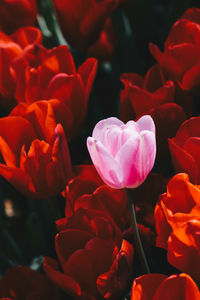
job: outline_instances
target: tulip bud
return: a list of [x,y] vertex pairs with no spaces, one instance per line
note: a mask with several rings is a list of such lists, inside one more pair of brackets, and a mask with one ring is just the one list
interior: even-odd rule
[[142,117],[136,122],[134,121],[130,121],[125,124],[118,119],[113,117],[103,120],[96,124],[91,137],[88,137],[87,142],[87,147],[94,165],[102,180],[108,185],[114,188],[135,188],[142,184],[151,170],[154,164],[156,152],[155,126],[152,118],[148,115]]

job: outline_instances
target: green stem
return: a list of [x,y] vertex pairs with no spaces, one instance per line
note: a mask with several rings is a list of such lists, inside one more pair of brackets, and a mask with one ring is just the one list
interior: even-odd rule
[[39,14],[38,18],[38,22],[41,30],[43,34],[47,38],[52,38],[52,41],[58,45],[67,45],[69,49],[70,48],[69,44],[67,42],[64,37],[62,33],[55,14],[53,5],[51,0],[48,0],[44,1],[38,1]]
[[129,209],[131,219],[133,230],[134,245],[139,256],[143,271],[144,274],[150,274],[150,270],[148,264],[144,251],[140,237],[139,233],[136,219],[135,210],[131,200],[130,190],[128,189],[126,189],[127,193],[127,197]]

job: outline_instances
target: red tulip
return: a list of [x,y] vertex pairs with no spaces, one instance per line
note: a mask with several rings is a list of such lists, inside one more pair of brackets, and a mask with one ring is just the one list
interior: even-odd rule
[[121,190],[116,190],[109,187],[104,184],[98,175],[95,169],[92,165],[83,165],[78,168],[78,174],[70,181],[66,187],[66,195],[65,222],[77,211],[80,209],[90,209],[98,211],[103,212],[105,216],[111,218],[114,222],[122,231],[130,226],[129,215],[127,204],[127,199],[125,191]]
[[69,178],[71,171],[71,166],[67,143],[61,124],[56,125],[55,120],[53,116],[45,119],[50,121],[46,125],[52,125],[51,132],[48,132],[48,127],[46,127],[46,132],[41,136],[37,134],[38,126],[36,131],[29,121],[21,117],[17,117],[11,116],[0,119],[0,149],[1,153],[0,174],[2,176],[10,182],[14,187],[27,196],[39,199],[57,195],[57,194],[63,190]]
[[31,123],[40,138],[44,137],[50,141],[53,137],[54,133],[55,124],[61,123],[68,139],[72,136],[70,131],[73,126],[73,122],[74,120],[71,112],[65,104],[57,99],[50,99],[47,101],[37,101],[31,104],[23,103],[19,103],[11,112],[8,116],[21,116],[31,122]]
[[[57,235],[55,240],[56,250],[62,271],[59,270],[57,261],[49,257],[45,257],[44,264],[44,269],[48,277],[55,283],[70,295],[76,299],[82,299],[86,300],[93,299],[102,299],[103,296],[109,299],[119,299],[125,291],[130,280],[131,272],[131,267],[133,252],[133,248],[131,244],[125,240],[120,242],[115,240],[113,235],[112,224],[104,218],[103,219],[94,215],[95,217],[87,226],[94,228],[91,230],[84,231],[85,226],[81,229],[73,229],[73,223],[71,223],[72,228],[67,229],[60,232]],[[81,224],[86,223],[83,217]],[[96,228],[101,230],[93,230]]]
[[115,33],[112,23],[111,19],[109,17],[112,12],[118,7],[126,1],[122,0],[103,0],[99,1],[95,0],[90,0],[84,1],[84,5],[81,0],[76,0],[72,2],[69,0],[53,0],[53,1],[62,30],[66,39],[72,47],[73,47],[84,52],[88,50],[88,53],[91,55],[99,58],[105,60],[109,59],[113,53],[114,48],[116,44],[116,40]]
[[[168,148],[168,138],[174,136],[181,123],[187,119],[182,107],[174,103],[173,104],[175,88],[173,81],[166,81],[163,73],[161,69],[157,64],[149,70],[144,78],[134,73],[126,74],[122,75],[121,79],[125,86],[120,95],[120,118],[127,123],[128,120],[137,119],[144,115],[149,114],[153,119],[156,129],[156,139],[157,149],[156,162],[160,169],[166,171],[166,170],[170,164],[170,156]],[[185,102],[183,103],[185,107]]]
[[0,30],[4,31],[5,33],[10,34],[17,30],[18,28],[26,26],[32,26],[36,25],[37,8],[36,4],[36,0],[1,0],[0,3]]
[[14,33],[10,36],[8,36],[2,32],[0,32],[0,105],[4,107],[4,109],[8,111],[15,105],[16,105],[16,101],[14,96],[15,90],[15,83],[13,77],[13,73],[11,69],[11,63],[17,58],[21,56],[23,49],[27,49],[31,44],[39,43],[42,41],[42,37],[41,33],[37,28],[31,27],[26,27],[19,29]]
[[16,88],[15,96],[18,102],[25,102],[29,104],[38,100],[58,99],[66,105],[66,110],[70,111],[71,115],[70,118],[73,119],[72,125],[69,130],[69,134],[72,138],[78,131],[82,124],[86,114],[88,101],[90,93],[96,72],[97,62],[95,58],[89,58],[76,70],[74,62],[69,50],[66,46],[61,46],[48,50],[40,45],[35,45],[24,50],[21,56],[12,63],[12,72]]
[[192,182],[196,184],[200,182],[200,163],[199,154],[200,146],[199,142],[200,138],[200,117],[196,117],[188,120],[183,123],[178,130],[176,136],[169,140],[169,148],[171,153],[172,161],[174,167],[176,172],[185,172],[189,175]]
[[196,186],[189,182],[188,175],[182,173],[173,177],[168,184],[166,193],[161,196],[160,200],[156,206],[155,210],[156,230],[158,235],[157,240],[157,246],[162,247],[167,249],[167,256],[170,263],[178,269],[189,274],[194,280],[199,280],[200,275],[198,263],[200,255],[200,245],[198,237],[200,228],[200,187]]
[[196,8],[192,8],[185,12],[185,13],[173,26],[167,39],[165,43],[164,53],[162,53],[156,45],[150,43],[150,49],[151,53],[157,61],[167,74],[169,79],[176,80],[179,82],[183,90],[191,91],[199,93],[200,73],[200,60],[199,56],[200,46],[199,39],[200,41],[200,9]]
[[91,46],[89,47],[87,51],[87,55],[90,56],[95,57],[101,61],[109,61],[111,60],[118,42],[116,31],[115,32],[114,26],[110,18],[107,18],[107,19],[97,41]]
[[151,67],[144,78],[137,74],[133,73],[121,74],[121,80],[124,84],[124,90],[122,90],[120,97],[120,118],[125,121],[135,118],[160,105],[174,101],[174,91],[175,89],[173,81],[166,81],[163,73],[161,69],[158,65],[154,65],[156,66]]
[[63,218],[56,220],[56,225],[59,232],[68,229],[74,229],[86,231],[94,235],[96,235],[100,237],[105,239],[114,238],[117,244],[121,243],[122,234],[118,227],[112,218],[109,214],[105,214],[105,211],[95,209],[87,208],[80,208],[76,210],[72,216],[67,218]]
[[192,213],[197,215],[197,217],[191,216],[186,220],[182,221],[182,223],[177,225],[176,227],[170,235],[168,239],[168,251],[167,255],[169,263],[176,267],[178,269],[189,274],[192,278],[198,282],[200,279],[200,244],[199,240],[200,224],[200,205],[198,205]]
[[198,288],[194,282],[189,275],[183,273],[176,275],[172,275],[168,277],[166,275],[158,274],[154,274],[144,275],[134,280],[131,293],[131,300],[161,300],[159,299],[168,300],[166,299],[175,300],[179,300],[177,299],[186,300],[191,300],[189,299],[200,300],[200,293]]
[[157,236],[157,246],[162,247],[167,249],[167,243],[169,236],[174,228],[178,228],[181,223],[191,218],[191,216],[196,217],[194,209],[196,205],[200,204],[200,188],[194,185],[190,182],[187,174],[180,173],[174,176],[169,182],[167,186],[167,193],[165,193],[160,196],[160,200],[157,204],[155,208],[155,216]]
[[36,272],[24,266],[18,266],[12,268],[8,270],[0,281],[0,299],[11,299],[15,300],[20,299],[24,300],[33,299],[42,299],[46,300],[50,299],[55,300],[59,300],[60,298],[59,293],[57,287],[50,282],[46,276]]

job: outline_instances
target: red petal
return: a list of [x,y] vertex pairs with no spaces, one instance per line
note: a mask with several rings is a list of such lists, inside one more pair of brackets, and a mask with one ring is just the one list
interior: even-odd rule
[[31,44],[38,44],[42,43],[42,35],[40,30],[35,27],[26,27],[18,29],[15,33],[11,35],[11,38],[23,48]]
[[0,174],[11,184],[18,190],[23,194],[29,197],[34,198],[41,198],[39,197],[41,196],[36,193],[35,192],[33,185],[29,176],[24,172],[18,168],[13,168],[7,167],[1,164],[0,165]]
[[131,293],[131,300],[152,300],[154,299],[154,295],[157,289],[162,282],[167,276],[166,275],[158,274],[147,274],[149,275],[144,275],[135,279],[132,286]]
[[177,144],[175,143],[174,139],[169,139],[169,147],[171,154],[172,162],[175,169],[177,173],[181,172],[185,172],[189,174],[190,178],[193,183],[197,183],[198,182],[198,178],[199,172],[195,161],[193,157]]
[[62,268],[72,253],[78,249],[84,248],[84,247],[88,240],[92,239],[92,235],[87,232],[85,232],[81,230],[64,230],[57,234],[55,239],[55,243],[57,254],[61,263]]
[[79,67],[78,72],[79,73],[85,87],[86,99],[87,102],[91,91],[94,80],[96,74],[98,61],[94,58],[89,58]]
[[191,21],[192,22],[196,23],[200,25],[200,9],[196,7],[191,8],[187,9],[185,13],[182,15],[181,19],[186,19]]
[[155,294],[153,299],[156,300],[161,300],[159,299],[165,300],[169,300],[167,299],[173,300],[182,299],[187,300],[192,299],[196,300],[200,299],[200,294],[198,288],[195,283],[191,278],[191,277],[186,274],[183,273],[178,275],[173,275],[165,279],[160,285]]
[[31,141],[36,138],[36,136],[31,125],[28,121],[21,117],[8,116],[10,117],[1,118],[0,121],[0,135],[6,142],[9,146],[12,151],[16,156],[18,162],[22,146],[24,145],[29,148]]
[[200,88],[199,89],[200,83],[200,65],[198,64],[185,73],[185,74],[183,78],[182,83],[181,85],[184,90],[192,91],[195,94],[199,94]]
[[42,62],[42,66],[46,68],[50,71],[54,72],[56,74],[61,73],[65,73],[69,75],[76,74],[76,70],[73,58],[67,46],[63,45],[62,45],[52,49],[48,54],[46,58]]
[[44,261],[43,266],[44,270],[49,278],[57,285],[66,292],[72,296],[79,296],[81,295],[81,291],[80,287],[76,281],[72,278],[71,277],[60,272],[59,269],[57,262],[53,259],[49,257],[44,257]]

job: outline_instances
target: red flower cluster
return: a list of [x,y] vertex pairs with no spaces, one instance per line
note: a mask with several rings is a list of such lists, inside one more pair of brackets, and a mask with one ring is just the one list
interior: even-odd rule
[[[57,254],[63,273],[60,272],[56,261],[48,257],[45,258],[44,264],[44,268],[49,278],[69,294],[78,299],[102,299],[102,297],[119,300],[130,283],[131,275],[133,252],[133,246],[127,241],[122,238],[122,233],[129,225],[129,221],[126,196],[123,191],[113,189],[103,184],[93,166],[85,166],[77,167],[76,171],[77,175],[69,182],[66,188],[66,209],[65,211],[66,217],[56,221],[57,227],[59,231],[55,239],[55,245]],[[87,272],[87,276],[83,275]],[[70,244],[67,243],[70,239]]]
[[104,184],[97,173],[95,169],[92,165],[83,165],[76,168],[77,175],[70,181],[66,187],[65,196],[67,200],[66,202],[65,215],[65,220],[72,216],[79,208],[88,209],[94,209],[102,212],[112,218],[116,225],[123,231],[129,227],[129,215],[127,205],[127,199],[126,194],[124,190],[115,190]]
[[[199,269],[200,254],[199,241],[199,210],[200,188],[190,183],[188,175],[194,184],[199,184],[199,135],[199,117],[193,117],[186,121],[186,117],[196,113],[193,105],[195,100],[193,96],[199,95],[200,62],[199,57],[200,43],[200,10],[195,7],[186,11],[184,15],[174,24],[165,43],[164,54],[160,51],[156,45],[150,44],[150,52],[156,59],[158,64],[150,68],[144,78],[137,74],[133,73],[122,74],[121,79],[124,85],[120,98],[121,109],[120,114],[123,121],[140,118],[142,114],[150,114],[155,121],[157,133],[157,169],[166,172],[166,167],[165,163],[170,149],[173,166],[176,172],[186,172],[174,176],[167,185],[167,192],[161,195],[155,209],[155,217],[157,237],[156,245],[167,250],[167,258],[169,263],[181,271],[188,274],[173,275],[169,277],[159,274],[146,275],[135,279],[132,289],[131,299],[159,299],[163,298],[178,299],[200,299],[199,291],[193,280],[199,281],[200,276]],[[169,158],[166,164],[170,164]],[[162,164],[164,160],[164,170]]]
[[71,139],[80,129],[86,115],[88,100],[96,72],[97,62],[94,58],[89,58],[81,65],[77,72],[71,54],[66,46],[61,46],[48,50],[41,45],[41,32],[33,27],[20,29],[9,37],[2,33],[2,40],[0,43],[0,60],[3,62],[1,71],[2,75],[0,85],[0,92],[2,96],[4,106],[8,109],[15,104],[14,99],[18,102],[24,102],[28,104],[39,100],[58,99],[61,103],[62,108],[59,110],[63,110],[63,103],[68,125],[67,124],[66,132]]
[[[138,118],[143,114],[150,114],[154,120],[157,131],[157,161],[162,168],[163,161],[169,154],[167,143],[168,138],[172,138],[175,134],[182,122],[186,120],[186,116],[192,115],[193,103],[192,95],[199,95],[199,86],[200,70],[199,51],[200,29],[199,25],[200,15],[200,10],[196,8],[188,10],[174,25],[165,43],[165,50],[162,54],[156,45],[150,43],[150,51],[157,61],[158,65],[152,66],[143,79],[140,75],[134,73],[126,74],[122,74],[121,79],[124,84],[124,90],[122,90],[120,98],[120,106],[121,104],[120,115],[122,120],[127,121],[134,118]],[[169,157],[166,164],[169,164]]]
[[183,90],[194,92],[200,92],[199,88],[200,80],[200,65],[199,50],[200,46],[199,42],[200,38],[200,10],[197,8],[191,8],[185,12],[181,18],[174,24],[168,37],[165,42],[164,53],[162,53],[156,45],[150,43],[150,50],[152,54],[163,69],[166,73],[169,78],[176,81],[180,85]]
[[178,128],[186,118],[186,114],[179,105],[175,103],[175,83],[171,80],[166,81],[164,73],[159,65],[155,65],[149,70],[144,78],[143,78],[137,74],[132,73],[122,74],[121,79],[124,84],[124,90],[121,91],[120,102],[121,108],[120,113],[121,119],[126,122],[129,120],[141,117],[141,115],[146,114],[151,115],[155,123],[156,129],[157,153],[157,160],[162,165],[168,154],[169,157],[168,146],[168,138],[174,136]]
[[26,195],[31,197],[40,199],[56,195],[63,190],[70,177],[71,169],[70,155],[65,135],[61,124],[57,124],[54,116],[53,109],[50,103],[46,101],[42,101],[34,104],[34,109],[30,109],[26,116],[27,117],[15,116],[10,116],[0,119],[0,149],[1,153],[0,174],[5,178],[21,192]]
[[77,72],[71,54],[66,46],[61,46],[49,50],[42,46],[42,36],[40,31],[34,27],[25,27],[19,29],[9,37],[1,31],[0,36],[0,66],[1,72],[0,81],[1,107],[8,112],[15,106],[11,114],[0,120],[1,142],[1,161],[0,174],[24,194],[36,198],[44,198],[55,195],[63,190],[70,176],[71,166],[66,139],[72,139],[79,131],[86,115],[88,99],[96,71],[97,61],[91,57],[81,65]]
[[[125,73],[120,76],[124,86],[120,96],[120,118],[125,122],[132,120],[128,125],[113,117],[98,123],[90,147],[97,169],[106,170],[108,177],[121,183],[127,182],[122,178],[128,168],[127,183],[134,172],[136,183],[139,176],[144,179],[153,166],[157,146],[157,155],[154,169],[143,185],[127,192],[122,187],[135,185],[117,185],[121,190],[105,185],[93,166],[86,163],[89,156],[79,157],[77,149],[84,152],[86,147],[85,142],[91,123],[102,117],[96,89],[89,110],[88,105],[92,89],[101,86],[104,75],[115,83],[116,75],[121,66],[113,66],[118,62],[100,64],[97,73],[97,56],[101,61],[110,60],[119,41],[113,21],[121,8],[128,4],[129,0],[52,0],[54,9],[69,47],[52,43],[53,37],[60,34],[54,16],[44,16],[34,0],[0,0],[0,11],[0,175],[24,195],[27,202],[27,213],[20,228],[27,226],[27,233],[20,236],[20,249],[33,244],[23,240],[42,226],[40,238],[47,235],[47,244],[40,252],[44,257],[43,267],[45,275],[23,266],[14,267],[7,271],[0,281],[0,298],[17,300],[46,299],[59,300],[68,296],[78,300],[121,300],[127,294],[131,300],[188,299],[200,300],[200,293],[196,284],[200,279],[200,184],[200,122],[199,111],[195,111],[200,91],[200,9],[189,8],[173,26],[166,40],[163,53],[155,44],[150,44],[150,51],[157,63],[150,68],[144,77],[134,73]],[[5,203],[14,203],[13,199],[3,199],[0,205],[1,220],[0,240],[9,242],[0,252],[0,274],[2,258],[11,245],[18,250],[17,238],[13,240],[10,233],[12,214],[6,214]],[[142,266],[131,220],[135,217],[128,213],[133,203],[140,235],[151,271],[156,273],[142,275]],[[172,271],[158,269],[153,254],[155,247],[163,248],[167,255],[166,262]],[[18,264],[18,256],[12,260],[9,253],[7,263],[11,265]],[[53,198],[50,204],[44,201],[33,202],[32,199],[42,199]],[[15,214],[13,224],[17,224],[21,216]],[[124,147],[120,154],[119,165],[116,159],[120,148]],[[138,168],[128,160],[134,157]],[[27,265],[32,261],[29,256],[24,260]],[[104,141],[107,147],[99,145],[99,140]],[[145,141],[150,133],[151,143]],[[88,123],[83,125],[88,112]],[[49,18],[55,28],[49,27]],[[52,220],[51,213],[59,217]],[[175,275],[174,267],[181,273]],[[124,163],[121,171],[120,158]],[[81,164],[72,167],[73,162]],[[133,143],[137,138],[137,148]],[[55,244],[51,239],[55,234]],[[38,8],[40,12],[37,25]],[[110,16],[117,10],[116,16]],[[124,26],[128,27],[124,17]],[[154,159],[148,160],[150,154]],[[41,26],[41,31],[35,26]],[[91,116],[94,111],[97,116]]]

